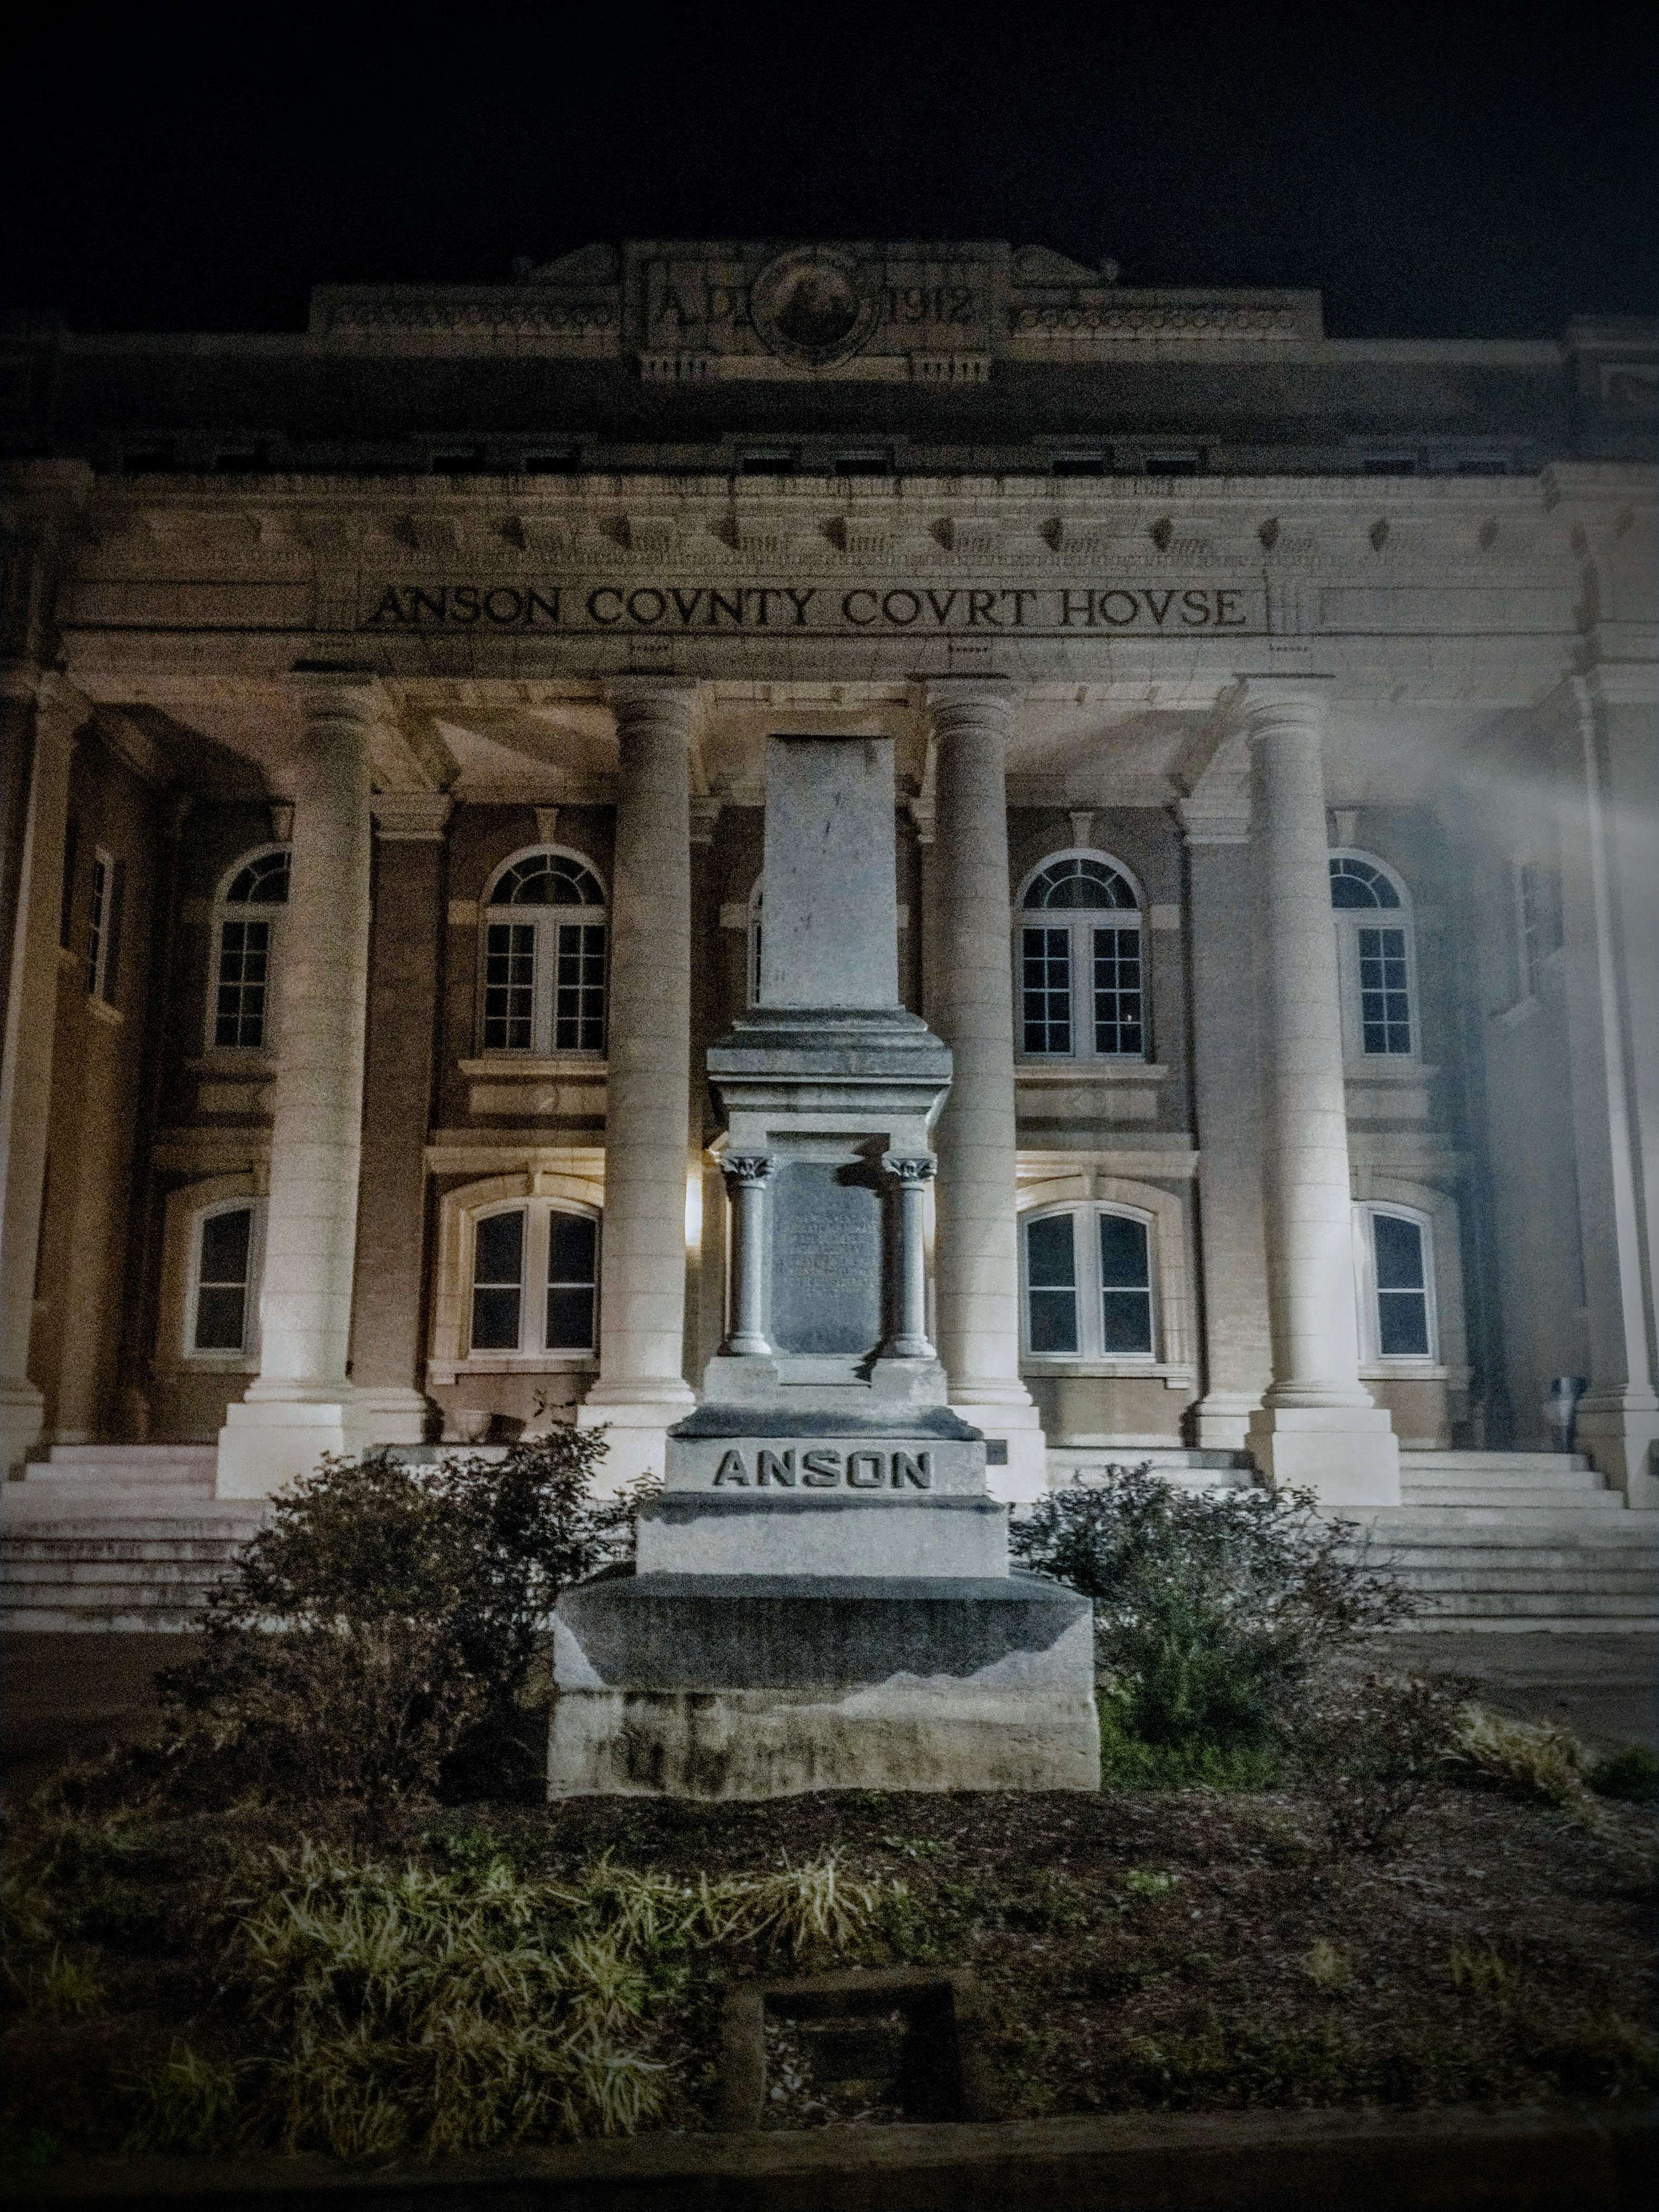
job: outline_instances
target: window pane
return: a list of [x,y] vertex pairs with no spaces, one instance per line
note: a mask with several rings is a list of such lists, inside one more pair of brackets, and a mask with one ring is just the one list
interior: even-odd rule
[[525,1218],[522,1209],[488,1215],[477,1222],[475,1231],[474,1284],[519,1285],[521,1282]]
[[1102,1054],[1140,1054],[1144,1049],[1141,942],[1139,928],[1096,928],[1092,931],[1093,1003],[1096,1052]]
[[222,927],[215,1018],[215,1043],[218,1046],[257,1048],[263,1045],[269,969],[270,925],[267,921],[227,921]]
[[1412,1043],[1405,931],[1399,928],[1361,928],[1356,933],[1359,963],[1363,1043],[1366,1054],[1408,1054]]
[[1072,1049],[1070,938],[1066,929],[1028,927],[1022,931],[1022,1048],[1028,1053],[1069,1054]]
[[1380,1213],[1373,1216],[1373,1234],[1378,1287],[1382,1290],[1422,1290],[1425,1286],[1422,1231],[1417,1224],[1401,1218]]
[[1379,1213],[1372,1216],[1372,1231],[1377,1291],[1379,1350],[1383,1357],[1428,1356],[1430,1350],[1423,1234],[1418,1224],[1400,1218]]
[[605,927],[601,925],[561,924],[557,934],[554,1046],[558,1050],[600,1050],[604,1043]]
[[1146,1290],[1149,1285],[1149,1248],[1146,1224],[1130,1217],[1115,1213],[1103,1213],[1099,1220],[1103,1285],[1105,1288]]
[[1382,1357],[1427,1356],[1430,1351],[1426,1297],[1420,1291],[1378,1291],[1379,1349]]
[[593,1329],[595,1295],[591,1288],[550,1288],[548,1297],[546,1344],[548,1349],[591,1351],[595,1344]]
[[471,1342],[473,1350],[517,1350],[520,1340],[520,1292],[515,1289],[474,1288]]
[[240,1208],[218,1212],[208,1217],[202,1224],[199,1280],[204,1285],[243,1286],[246,1284],[251,1241],[252,1208]]
[[483,1045],[486,1050],[531,1050],[534,982],[534,927],[530,924],[490,924],[486,932]]
[[1133,891],[1123,877],[1104,862],[1076,854],[1045,867],[1029,886],[1022,903],[1028,908],[1105,908],[1132,909],[1137,905]]
[[550,1219],[549,1283],[552,1285],[591,1285],[594,1282],[598,1225],[591,1218],[555,1212]]
[[1151,1297],[1144,1291],[1103,1291],[1103,1348],[1107,1354],[1151,1354],[1152,1348]]
[[198,1290],[194,1346],[198,1351],[238,1350],[243,1349],[246,1292],[242,1287],[204,1287]]
[[1031,1221],[1026,1228],[1030,1344],[1033,1352],[1075,1352],[1079,1349],[1076,1291],[1073,1217],[1066,1213]]

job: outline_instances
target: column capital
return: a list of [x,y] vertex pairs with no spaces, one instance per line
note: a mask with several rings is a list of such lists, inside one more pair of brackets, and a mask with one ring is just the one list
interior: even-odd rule
[[881,1164],[885,1173],[902,1187],[919,1187],[933,1179],[937,1170],[937,1161],[932,1154],[909,1155],[886,1153],[882,1156]]
[[661,720],[678,725],[688,736],[700,686],[694,679],[635,674],[610,678],[604,684],[604,699],[615,711],[619,723]]
[[1248,844],[1250,833],[1250,818],[1248,793],[1240,793],[1237,803],[1231,805],[1220,800],[1208,805],[1200,798],[1189,798],[1177,802],[1175,811],[1185,843],[1189,846]]
[[1331,678],[1322,675],[1265,677],[1241,676],[1227,703],[1228,718],[1251,741],[1290,726],[1322,734],[1330,695]]
[[425,793],[387,793],[374,794],[370,803],[377,834],[383,842],[441,842],[446,834],[453,804],[448,794]]
[[374,671],[360,668],[302,665],[291,672],[284,680],[285,687],[304,710],[307,725],[349,722],[366,732],[388,713],[388,703],[381,681]]
[[975,723],[1000,729],[1005,735],[1011,732],[1025,687],[1000,676],[930,678],[923,686],[923,702],[936,720],[957,724]]
[[775,1171],[778,1163],[775,1156],[766,1152],[726,1152],[720,1159],[720,1171],[729,1183],[742,1187],[757,1187],[763,1184]]

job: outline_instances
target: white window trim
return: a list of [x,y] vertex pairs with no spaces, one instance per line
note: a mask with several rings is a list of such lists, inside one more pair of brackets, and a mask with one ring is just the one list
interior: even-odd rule
[[[167,1200],[163,1227],[161,1279],[155,1365],[159,1376],[193,1374],[258,1374],[260,1363],[260,1300],[265,1246],[266,1215],[263,1174],[212,1177],[171,1192]],[[200,1286],[201,1224],[209,1215],[246,1206],[253,1209],[249,1260],[249,1284],[244,1345],[240,1350],[198,1351],[194,1345],[197,1295]]]
[[[1422,1067],[1424,1042],[1414,910],[1409,889],[1396,870],[1374,853],[1351,847],[1331,848],[1328,860],[1354,860],[1376,869],[1391,883],[1401,902],[1396,908],[1330,908],[1336,937],[1344,1064],[1350,1073],[1389,1067],[1417,1069]],[[1408,1012],[1413,1045],[1407,1054],[1373,1054],[1364,1050],[1357,930],[1369,927],[1399,927],[1405,936]]]
[[[212,901],[208,953],[208,981],[204,1030],[204,1052],[223,1064],[228,1059],[239,1066],[275,1060],[278,1053],[277,1018],[278,978],[286,902],[230,902],[228,896],[230,886],[245,868],[271,854],[281,853],[291,857],[291,846],[280,841],[273,841],[244,851],[222,875]],[[269,928],[263,1042],[257,1045],[220,1045],[216,1040],[223,927],[228,921],[264,921]]]
[[[1367,1200],[1353,1208],[1353,1257],[1361,1371],[1373,1379],[1404,1378],[1446,1379],[1449,1371],[1443,1360],[1437,1272],[1434,1215],[1420,1208],[1391,1200]],[[1379,1215],[1407,1221],[1418,1230],[1421,1241],[1429,1351],[1427,1354],[1382,1354],[1372,1222]]]
[[[604,874],[591,857],[576,848],[540,842],[510,853],[491,871],[477,909],[477,988],[475,1037],[479,1058],[514,1065],[532,1059],[568,1066],[604,1066],[607,1057],[612,943],[608,889]],[[602,927],[605,933],[602,1024],[605,1038],[598,1048],[556,1048],[553,1043],[558,926],[579,921]],[[535,930],[532,1043],[525,1048],[484,1045],[489,927],[507,923],[530,926]],[[491,895],[509,870],[525,860],[544,856],[568,860],[593,877],[605,897],[599,906],[516,906],[492,904]]]
[[[440,1202],[436,1274],[427,1370],[428,1384],[447,1385],[468,1374],[535,1374],[597,1372],[599,1354],[524,1348],[532,1298],[526,1294],[521,1311],[520,1351],[472,1352],[470,1346],[474,1228],[479,1217],[524,1204],[589,1215],[599,1223],[602,1263],[604,1229],[604,1187],[599,1178],[533,1168],[467,1184],[445,1194]],[[538,1248],[527,1233],[525,1281],[527,1292],[545,1277],[546,1230],[544,1221]],[[596,1306],[596,1334],[604,1325]],[[538,1325],[544,1326],[544,1306]]]
[[[1160,1223],[1158,1214],[1146,1206],[1115,1199],[1091,1197],[1034,1204],[1020,1212],[1018,1227],[1021,1362],[1030,1372],[1096,1376],[1149,1376],[1167,1374],[1172,1364],[1166,1356],[1164,1290],[1161,1280]],[[1106,1212],[1138,1220],[1146,1231],[1152,1347],[1145,1353],[1107,1352],[1103,1347],[1097,1276],[1097,1218]],[[1081,1234],[1074,1225],[1074,1256],[1079,1279],[1079,1350],[1075,1352],[1034,1352],[1030,1346],[1026,1231],[1032,1221],[1064,1215],[1086,1217],[1087,1227]]]
[[[1149,952],[1151,927],[1145,889],[1136,872],[1115,856],[1099,848],[1075,846],[1048,852],[1028,871],[1017,885],[1012,909],[1011,948],[1013,982],[1014,1059],[1020,1070],[1101,1067],[1138,1068],[1153,1062],[1153,1030]],[[1092,981],[1092,944],[1084,940],[1084,931],[1097,927],[1137,928],[1140,937],[1142,1051],[1136,1053],[1099,1053],[1093,1048]],[[1073,1048],[1071,1053],[1030,1053],[1024,1048],[1023,932],[1027,927],[1066,927],[1070,937],[1071,1000]],[[1102,864],[1123,878],[1136,899],[1133,908],[1025,909],[1024,900],[1035,878],[1056,864],[1070,859],[1085,859]]]

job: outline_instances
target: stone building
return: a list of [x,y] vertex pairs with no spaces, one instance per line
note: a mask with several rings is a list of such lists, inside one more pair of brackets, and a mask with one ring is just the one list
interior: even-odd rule
[[1225,1455],[1346,1504],[1398,1505],[1401,1452],[1509,1453],[1559,1449],[1575,1389],[1577,1446],[1630,1506],[1657,1504],[1654,1246],[1659,1212],[1659,646],[1653,573],[1659,330],[1628,321],[1575,322],[1559,343],[1329,341],[1311,293],[1134,292],[1038,247],[640,243],[584,250],[502,287],[321,289],[303,336],[87,337],[30,325],[0,339],[4,477],[0,1412],[12,1472],[122,1447],[208,1449],[220,1498],[259,1498],[331,1448],[507,1432],[541,1414],[610,1425],[617,1479],[650,1469],[729,1329],[730,1210],[704,1054],[761,991],[765,740],[793,732],[890,738],[896,766],[898,991],[955,1056],[926,1211],[929,1330],[1008,1498],[1099,1456]]

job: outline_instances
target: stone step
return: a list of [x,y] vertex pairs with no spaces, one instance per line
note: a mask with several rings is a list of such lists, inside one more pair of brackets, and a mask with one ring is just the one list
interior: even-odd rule
[[1566,1626],[1601,1631],[1639,1630],[1650,1632],[1659,1620],[1659,1602],[1597,1592],[1553,1594],[1518,1593],[1507,1591],[1466,1590],[1430,1595],[1423,1611],[1403,1625],[1407,1629],[1511,1626],[1530,1629]]
[[1598,1593],[1648,1601],[1659,1612],[1659,1595],[1651,1575],[1641,1570],[1554,1564],[1469,1562],[1416,1566],[1401,1577],[1415,1592],[1494,1590],[1554,1592],[1559,1595]]
[[118,1605],[104,1608],[76,1604],[60,1605],[44,1604],[15,1613],[0,1607],[0,1626],[8,1634],[178,1634],[198,1631],[204,1626],[201,1607],[157,1607],[141,1610]]
[[158,1544],[130,1547],[91,1541],[47,1551],[21,1551],[9,1543],[0,1553],[0,1577],[7,1587],[42,1581],[94,1581],[111,1577],[145,1582],[186,1575],[195,1578],[222,1576],[234,1565],[236,1547],[204,1542],[166,1548]]
[[108,1609],[112,1605],[126,1610],[146,1611],[159,1607],[197,1610],[205,1607],[216,1580],[171,1576],[141,1580],[106,1571],[102,1574],[71,1578],[61,1573],[52,1580],[13,1581],[8,1577],[2,1609],[6,1615],[29,1612],[42,1606]]
[[1534,1471],[1543,1474],[1555,1471],[1580,1472],[1589,1470],[1589,1459],[1580,1453],[1401,1449],[1399,1457],[1402,1473],[1447,1469]]
[[209,1490],[185,1485],[116,1487],[99,1483],[83,1484],[76,1481],[38,1485],[9,1483],[0,1487],[0,1528],[72,1520],[94,1524],[118,1519],[153,1518],[170,1524],[186,1518],[244,1522],[249,1518],[248,1500],[216,1500]]
[[210,1480],[217,1462],[216,1444],[136,1444],[89,1443],[52,1445],[46,1463],[35,1462],[29,1472],[40,1472],[43,1467],[79,1468],[90,1466],[120,1465],[139,1469],[165,1463],[190,1467],[204,1472]]
[[1504,1510],[1493,1507],[1469,1506],[1386,1508],[1370,1515],[1361,1525],[1372,1540],[1391,1542],[1546,1542],[1556,1538],[1574,1541],[1659,1547],[1659,1529],[1653,1516],[1620,1511],[1610,1514],[1553,1507]]
[[1438,1490],[1425,1490],[1414,1485],[1402,1485],[1401,1504],[1407,1508],[1436,1508],[1461,1505],[1500,1510],[1582,1510],[1595,1514],[1622,1512],[1626,1508],[1621,1495],[1610,1491],[1528,1488],[1508,1492],[1496,1486],[1447,1487]]

